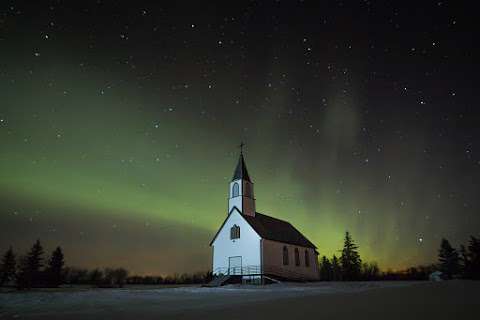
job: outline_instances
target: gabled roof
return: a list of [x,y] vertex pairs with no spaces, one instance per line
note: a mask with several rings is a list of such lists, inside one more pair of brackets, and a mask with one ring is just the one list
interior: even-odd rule
[[240,211],[235,205],[230,211],[229,213],[216,233],[212,239],[209,245],[211,246],[215,240],[222,229],[226,222],[234,211],[236,211],[242,216],[243,216]]
[[237,210],[240,214],[249,224],[261,238],[305,247],[316,249],[316,246],[311,242],[299,231],[292,225],[288,222],[265,215],[257,212],[254,216],[243,215],[237,207],[233,207],[229,214],[224,221],[209,244],[212,245],[221,230],[233,211]]
[[245,219],[259,235],[261,238],[300,246],[312,248],[316,249],[316,246],[311,242],[299,231],[291,224],[288,222],[256,212],[255,216],[242,215]]
[[233,176],[232,181],[242,179],[251,182],[246,166],[243,155],[243,153],[240,153],[240,156]]

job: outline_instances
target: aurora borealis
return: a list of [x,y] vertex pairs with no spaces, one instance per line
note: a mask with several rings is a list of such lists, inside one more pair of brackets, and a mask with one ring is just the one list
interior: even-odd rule
[[240,140],[246,143],[245,159],[256,190],[257,211],[290,221],[317,245],[320,255],[338,253],[345,230],[350,230],[365,260],[378,262],[383,270],[433,262],[442,236],[457,246],[480,231],[478,184],[480,176],[480,115],[477,102],[473,23],[468,9],[449,1],[397,5],[373,2],[293,1],[217,3],[212,2],[122,3],[114,1],[1,1],[0,12],[0,251],[11,245],[21,254],[39,237],[49,251],[58,244],[65,248],[67,264],[84,267],[123,266],[138,274],[161,274],[208,270],[211,262],[209,242],[226,215],[227,190],[238,156]]

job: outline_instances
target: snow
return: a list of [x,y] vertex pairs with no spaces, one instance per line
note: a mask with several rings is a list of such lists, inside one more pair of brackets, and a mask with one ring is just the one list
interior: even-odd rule
[[123,318],[142,316],[146,318],[158,319],[181,314],[186,315],[186,319],[194,319],[198,313],[205,313],[210,314],[212,310],[219,310],[227,308],[240,308],[246,304],[254,306],[278,306],[278,301],[282,299],[296,299],[297,303],[313,299],[315,306],[327,297],[343,300],[342,296],[354,294],[359,296],[380,290],[389,290],[389,292],[406,292],[402,288],[419,292],[417,288],[429,285],[440,285],[444,283],[420,282],[321,282],[317,283],[298,284],[284,283],[265,286],[245,285],[230,285],[218,288],[206,288],[195,286],[172,287],[168,288],[141,286],[118,289],[105,289],[73,288],[24,292],[0,293],[0,319],[20,318],[35,319],[51,318],[86,319],[104,319],[119,316]]

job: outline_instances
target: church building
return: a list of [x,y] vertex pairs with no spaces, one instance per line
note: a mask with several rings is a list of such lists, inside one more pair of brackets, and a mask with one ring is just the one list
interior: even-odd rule
[[318,255],[315,245],[311,242],[289,222],[282,220],[257,212],[256,208],[253,183],[248,173],[242,151],[229,187],[227,216],[209,245],[213,247],[213,274],[223,279],[233,278],[241,279],[245,282],[259,282],[263,283],[265,279],[306,281],[317,280],[319,276]]

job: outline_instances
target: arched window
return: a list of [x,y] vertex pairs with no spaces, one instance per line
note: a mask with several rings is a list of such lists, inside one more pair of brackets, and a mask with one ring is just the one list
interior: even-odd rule
[[283,265],[288,265],[289,263],[288,249],[285,245],[283,248]]
[[232,226],[232,227],[230,231],[230,237],[232,240],[235,239],[239,239],[240,237],[240,227],[236,225]]
[[300,261],[299,252],[298,248],[295,248],[295,264],[296,266],[300,266]]
[[305,266],[308,267],[310,266],[309,255],[309,254],[308,250],[305,250]]
[[232,198],[235,197],[239,196],[239,185],[238,183],[234,183],[232,189]]

